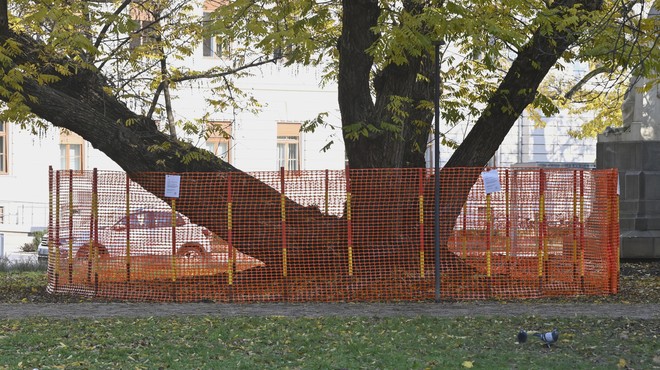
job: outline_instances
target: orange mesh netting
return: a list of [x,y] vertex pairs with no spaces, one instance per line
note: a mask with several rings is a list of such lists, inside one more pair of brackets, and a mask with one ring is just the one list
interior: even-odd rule
[[[141,173],[129,179],[124,172],[98,171],[50,171],[49,292],[64,292],[122,300],[251,302],[256,301],[355,301],[453,299],[528,298],[562,295],[617,293],[618,283],[618,214],[617,171],[523,168],[494,169],[495,183],[485,182],[481,168],[445,168],[440,175],[439,228],[436,250],[435,228],[434,175],[429,169],[394,169],[331,171],[290,171],[247,173]],[[491,193],[498,180],[500,189]]]

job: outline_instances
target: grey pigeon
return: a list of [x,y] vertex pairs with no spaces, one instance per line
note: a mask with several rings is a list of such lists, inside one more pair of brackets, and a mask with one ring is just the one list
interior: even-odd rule
[[559,333],[558,333],[557,329],[553,329],[551,332],[541,333],[534,333],[533,335],[540,338],[542,342],[544,342],[548,347],[549,348],[551,344],[552,344],[556,343],[559,337]]
[[519,343],[525,343],[527,339],[527,332],[523,329],[521,329],[517,335],[518,344]]

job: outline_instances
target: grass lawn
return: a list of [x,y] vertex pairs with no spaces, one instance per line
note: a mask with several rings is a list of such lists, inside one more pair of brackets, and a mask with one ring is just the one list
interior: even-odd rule
[[[660,320],[616,319],[573,317],[550,319],[531,316],[507,318],[485,317],[436,318],[432,317],[398,318],[355,317],[297,318],[273,317],[183,317],[84,319],[56,319],[34,318],[0,320],[0,369],[280,369],[461,369],[465,368],[574,369],[603,368],[660,369]],[[649,263],[622,263],[621,293],[615,296],[595,297],[571,297],[550,300],[569,305],[587,301],[593,303],[643,303],[660,304],[659,261]],[[0,262],[0,303],[76,302],[88,299],[75,296],[51,295],[45,292],[46,278],[43,269],[3,269]],[[516,335],[522,327],[529,332],[550,330],[555,327],[560,331],[559,342],[549,349],[531,334],[526,344],[517,344]],[[523,302],[502,302],[503,305],[532,304],[536,301],[528,300]]]
[[[0,321],[0,368],[79,369],[150,369],[173,368],[257,369],[276,368],[311,369],[442,369],[476,368],[492,369],[509,368],[542,369],[621,368],[650,369],[660,367],[659,320],[636,320],[577,318],[550,320],[528,317],[506,319],[470,317],[452,319],[438,318],[240,318],[199,317],[191,318],[101,319],[60,320],[33,319]],[[560,341],[549,349],[532,335],[524,345],[515,342],[518,329],[546,330],[554,327],[560,330]]]

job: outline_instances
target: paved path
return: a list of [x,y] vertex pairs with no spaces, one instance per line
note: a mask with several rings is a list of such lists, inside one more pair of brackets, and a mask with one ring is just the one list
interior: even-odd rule
[[531,315],[542,317],[571,317],[582,316],[602,318],[660,319],[660,304],[596,304],[590,303],[566,304],[504,303],[485,302],[467,303],[442,303],[438,304],[430,303],[306,303],[302,304],[284,303],[251,303],[247,304],[185,303],[178,304],[172,303],[155,304],[147,303],[76,303],[0,304],[0,319],[34,317],[72,318],[140,317],[163,316],[219,316],[226,317],[249,316],[320,317],[336,316],[373,317],[406,317],[425,316],[448,317],[475,316],[494,316],[505,317]]

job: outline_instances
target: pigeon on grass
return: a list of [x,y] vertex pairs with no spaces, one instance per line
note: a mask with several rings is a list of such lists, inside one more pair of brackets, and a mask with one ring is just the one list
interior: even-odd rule
[[533,335],[537,337],[550,348],[550,345],[556,343],[559,337],[559,333],[558,333],[557,329],[553,329],[551,332],[541,333],[534,333]]
[[518,344],[519,343],[525,343],[527,339],[527,332],[523,329],[521,329],[517,335]]

